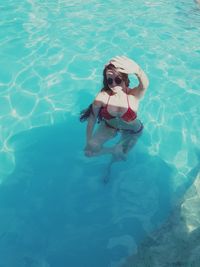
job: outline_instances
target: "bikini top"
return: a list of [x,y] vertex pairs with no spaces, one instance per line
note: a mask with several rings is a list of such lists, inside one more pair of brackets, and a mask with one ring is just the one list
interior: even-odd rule
[[[135,120],[137,117],[137,116],[136,112],[131,109],[129,104],[128,93],[127,96],[128,108],[127,110],[120,118],[125,121],[128,122]],[[109,94],[108,100],[106,106],[101,108],[100,113],[100,117],[106,120],[108,120],[116,118],[116,116],[112,116],[108,111],[108,104],[110,99],[110,95]]]

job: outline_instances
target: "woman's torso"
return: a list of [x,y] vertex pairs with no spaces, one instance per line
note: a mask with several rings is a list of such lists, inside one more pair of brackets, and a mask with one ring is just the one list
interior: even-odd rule
[[119,94],[111,95],[106,92],[102,92],[102,100],[103,106],[101,112],[101,113],[103,120],[105,120],[108,125],[117,129],[128,129],[132,130],[137,131],[140,126],[141,128],[141,123],[137,117],[137,112],[139,105],[139,100],[132,94],[128,94],[131,89],[127,88],[127,92],[122,92]]

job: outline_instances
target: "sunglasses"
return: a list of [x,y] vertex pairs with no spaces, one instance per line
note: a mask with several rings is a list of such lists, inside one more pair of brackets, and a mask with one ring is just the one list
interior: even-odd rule
[[116,83],[114,84],[120,85],[122,83],[122,79],[121,78],[117,76],[117,77],[114,78],[114,79],[110,77],[107,79],[107,81],[108,85],[112,85],[114,81]]

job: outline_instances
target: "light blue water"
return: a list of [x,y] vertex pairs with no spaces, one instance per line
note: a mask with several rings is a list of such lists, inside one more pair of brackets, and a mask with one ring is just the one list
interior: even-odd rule
[[[200,122],[199,115],[200,92],[200,7],[196,2],[183,0],[175,2],[171,0],[125,1],[70,1],[66,0],[48,1],[31,0],[19,2],[12,0],[0,3],[0,171],[1,178],[0,193],[0,267],[67,267],[102,267],[119,266],[130,255],[135,252],[138,244],[165,221],[178,197],[182,195],[197,174],[199,165],[198,150],[200,146]],[[102,71],[105,63],[114,56],[124,54],[137,61],[149,76],[150,86],[140,106],[139,114],[145,126],[144,134],[125,162],[116,163],[113,167],[109,184],[104,186],[101,179],[107,165],[108,157],[90,159],[84,158],[83,151],[85,139],[85,125],[79,123],[78,118],[79,111],[90,103],[102,85]],[[132,77],[132,86],[137,81]]]

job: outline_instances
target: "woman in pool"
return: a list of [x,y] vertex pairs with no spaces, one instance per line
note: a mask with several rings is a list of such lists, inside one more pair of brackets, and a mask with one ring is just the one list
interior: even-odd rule
[[[147,77],[143,70],[139,67],[137,63],[130,59],[124,56],[118,57],[112,59],[105,67],[103,73],[103,83],[104,87],[102,89],[97,95],[93,103],[85,110],[81,112],[80,121],[88,121],[86,134],[87,138],[85,150],[85,155],[89,157],[100,155],[107,153],[111,153],[115,159],[123,159],[128,151],[132,148],[141,134],[143,129],[143,126],[141,122],[137,117],[137,113],[139,101],[144,94],[148,86],[149,82]],[[117,144],[112,147],[105,147],[103,146],[105,142],[115,137],[117,133],[121,133],[121,139]],[[133,88],[129,88],[129,82],[128,74],[135,74],[139,82],[139,85]],[[98,120],[99,126],[94,132],[95,125]]]

